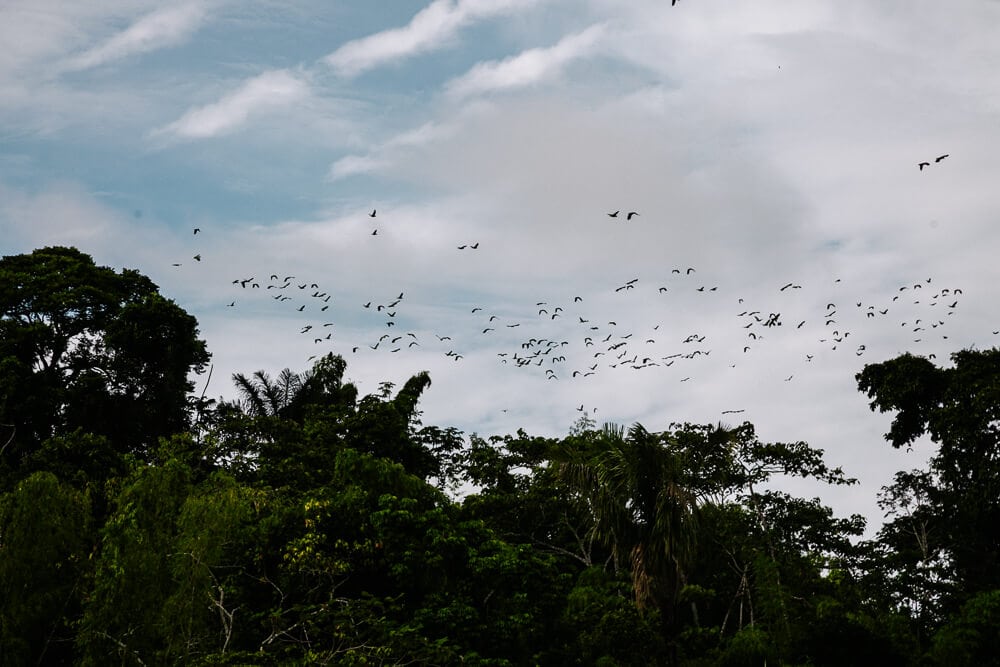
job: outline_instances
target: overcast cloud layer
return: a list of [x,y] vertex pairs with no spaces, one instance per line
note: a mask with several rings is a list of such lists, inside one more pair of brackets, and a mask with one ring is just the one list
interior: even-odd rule
[[314,355],[340,353],[363,392],[428,369],[434,383],[423,398],[424,422],[490,435],[524,428],[532,434],[562,435],[579,416],[661,430],[673,422],[753,422],[764,440],[807,440],[863,483],[850,489],[789,487],[878,522],[874,496],[896,470],[923,465],[931,445],[897,453],[881,440],[890,416],[871,413],[853,378],[864,365],[910,351],[945,363],[958,348],[992,348],[998,341],[1000,118],[1000,3],[977,0],[888,2],[664,0],[444,0],[377,3],[163,2],[74,3],[14,0],[0,9],[0,251],[5,255],[53,244],[76,245],[107,265],[139,268],[198,319],[215,359],[209,395],[232,395],[231,373],[308,368]]

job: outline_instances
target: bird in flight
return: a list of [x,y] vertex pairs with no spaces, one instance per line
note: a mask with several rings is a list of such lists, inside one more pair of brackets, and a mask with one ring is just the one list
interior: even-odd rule
[[940,162],[949,156],[949,154],[944,154],[935,158],[935,163],[939,163]]
[[373,209],[371,213],[370,212],[369,217],[373,217],[372,218],[376,217],[376,209]]
[[621,210],[616,210],[616,211],[612,213],[607,213],[608,217],[616,218],[619,215],[620,211]]
[[201,255],[199,254],[197,254],[192,258],[199,262],[201,261]]
[[194,228],[193,230],[193,234],[196,235],[202,230],[199,228]]
[[931,166],[929,162],[924,161],[917,164],[920,171],[921,171],[925,168],[923,167]]
[[374,229],[371,235],[377,235],[378,231],[377,229]]
[[634,216],[638,216],[639,214],[638,213],[634,211],[630,211],[629,213],[628,211],[626,218],[627,220],[631,220]]

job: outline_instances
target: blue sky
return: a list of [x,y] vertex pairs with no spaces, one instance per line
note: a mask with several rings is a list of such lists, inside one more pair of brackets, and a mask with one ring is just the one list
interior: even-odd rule
[[[434,0],[379,2],[185,2],[8,0],[0,12],[0,253],[13,254],[52,244],[76,245],[107,266],[138,268],[198,319],[216,364],[209,395],[231,395],[231,373],[308,368],[310,356],[332,351],[348,358],[348,374],[366,391],[428,369],[434,382],[422,403],[425,421],[489,435],[516,430],[558,436],[580,415],[659,430],[674,422],[753,421],[765,440],[807,440],[863,482],[859,488],[826,490],[790,483],[795,492],[820,495],[840,512],[875,513],[875,493],[899,469],[922,465],[930,448],[893,452],[882,440],[889,416],[871,413],[852,376],[866,364],[912,350],[946,364],[949,351],[997,344],[998,162],[1000,3],[977,0],[840,1],[606,0]],[[284,290],[269,275],[297,276]],[[231,282],[252,277],[260,289]],[[764,326],[773,312],[782,326]]]

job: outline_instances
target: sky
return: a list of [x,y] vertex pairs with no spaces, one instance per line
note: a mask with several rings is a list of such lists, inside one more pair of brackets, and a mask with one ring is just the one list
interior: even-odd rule
[[422,398],[423,422],[489,437],[525,429],[530,435],[563,436],[579,417],[663,431],[673,423],[753,423],[764,441],[807,441],[860,484],[833,488],[788,479],[782,488],[870,518],[869,534],[880,524],[876,493],[899,470],[924,466],[934,447],[926,441],[899,452],[883,441],[892,415],[872,412],[854,377],[865,366],[911,351],[948,366],[952,351],[998,345],[1000,166],[1000,2],[993,0],[800,0],[397,0],[379,3],[308,0],[105,1],[5,0],[0,15],[0,255],[17,254],[48,245],[74,245],[109,267],[139,269],[196,319],[213,356],[213,374],[195,379],[210,397],[233,397],[232,373],[307,371],[317,354],[340,353],[363,394],[427,369],[433,382]]

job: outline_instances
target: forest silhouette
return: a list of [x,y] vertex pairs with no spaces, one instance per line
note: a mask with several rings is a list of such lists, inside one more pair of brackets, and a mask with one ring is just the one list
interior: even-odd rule
[[865,517],[838,517],[817,498],[800,498],[775,489],[773,481],[788,475],[835,485],[856,484],[849,471],[828,467],[821,451],[803,442],[761,442],[751,424],[669,424],[662,430],[593,422],[585,413],[563,438],[518,433],[485,437],[422,423],[418,400],[432,381],[425,371],[365,396],[345,378],[346,360],[328,353],[306,369],[236,373],[232,401],[199,397],[192,380],[207,371],[211,358],[194,319],[139,272],[102,267],[76,248],[50,247],[0,259],[0,665],[305,665],[990,665],[1000,652],[1000,350],[957,350],[946,367],[909,354],[866,366],[855,380],[873,409],[894,414],[884,446],[900,448],[928,435],[935,447],[927,468],[901,472],[878,495],[886,519],[872,539],[864,539]]

